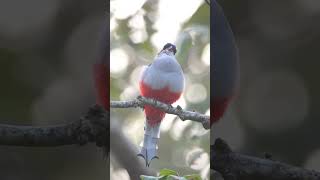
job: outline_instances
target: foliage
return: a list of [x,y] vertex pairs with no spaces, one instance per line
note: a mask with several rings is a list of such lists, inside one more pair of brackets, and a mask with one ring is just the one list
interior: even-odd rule
[[201,175],[195,174],[187,175],[183,176],[179,176],[178,172],[175,171],[170,169],[164,169],[160,170],[160,173],[158,177],[150,176],[141,175],[141,180],[201,180],[203,179],[199,176]]

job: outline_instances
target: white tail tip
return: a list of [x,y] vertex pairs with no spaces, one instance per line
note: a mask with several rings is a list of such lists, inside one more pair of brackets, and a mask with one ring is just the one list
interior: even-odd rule
[[142,145],[140,153],[138,155],[145,159],[146,167],[149,167],[152,160],[156,158],[156,159],[160,159],[159,158],[157,155],[157,151],[158,147],[157,146],[160,135],[160,123],[153,126],[150,126],[146,121],[145,128],[144,139]]
[[148,148],[148,149],[144,147],[142,147],[140,153],[136,156],[139,156],[143,158],[144,158],[146,165],[146,167],[149,167],[151,163],[152,160],[155,159],[159,159],[159,157],[157,155],[157,149],[155,148]]

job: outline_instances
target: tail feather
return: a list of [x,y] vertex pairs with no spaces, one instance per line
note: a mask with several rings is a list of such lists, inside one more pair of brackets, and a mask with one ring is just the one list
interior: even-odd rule
[[157,155],[157,148],[148,148],[142,147],[140,153],[137,155],[139,156],[143,158],[144,158],[146,165],[146,167],[149,167],[151,163],[152,160],[155,159],[159,159],[159,157]]
[[152,160],[155,159],[159,159],[157,152],[158,146],[158,141],[160,137],[160,123],[150,126],[147,121],[145,127],[145,131],[144,140],[140,151],[141,152],[137,155],[145,159],[146,167],[149,167]]

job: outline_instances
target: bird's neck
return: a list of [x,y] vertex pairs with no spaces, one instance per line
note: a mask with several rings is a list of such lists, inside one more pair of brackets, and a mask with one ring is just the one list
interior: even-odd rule
[[174,56],[173,52],[166,50],[162,50],[159,54],[158,52],[158,56],[162,56],[165,55],[174,57]]

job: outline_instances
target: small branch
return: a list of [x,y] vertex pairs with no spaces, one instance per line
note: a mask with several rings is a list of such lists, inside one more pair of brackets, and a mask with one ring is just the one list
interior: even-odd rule
[[109,113],[103,110],[103,108],[99,106],[95,106],[90,108],[84,117],[71,123],[54,126],[41,127],[27,126],[22,126],[6,125],[0,124],[0,145],[21,146],[35,146],[39,147],[48,146],[58,146],[67,145],[78,144],[82,145],[91,142],[95,142],[99,147],[103,147],[107,149],[109,145],[107,141],[109,134],[109,123],[106,121],[109,120]]
[[210,116],[205,115],[197,112],[182,110],[180,106],[174,107],[172,106],[153,99],[140,96],[138,96],[137,99],[128,101],[111,101],[110,104],[111,108],[135,108],[139,107],[143,108],[146,105],[150,105],[163,111],[169,114],[173,114],[178,116],[181,120],[190,120],[201,123],[205,129],[210,129]]
[[260,158],[248,156],[233,152],[227,144],[221,139],[217,139],[214,145],[211,146],[211,168],[221,173],[225,180],[289,180],[320,180],[320,172],[318,172],[297,167],[280,162],[267,159]]

